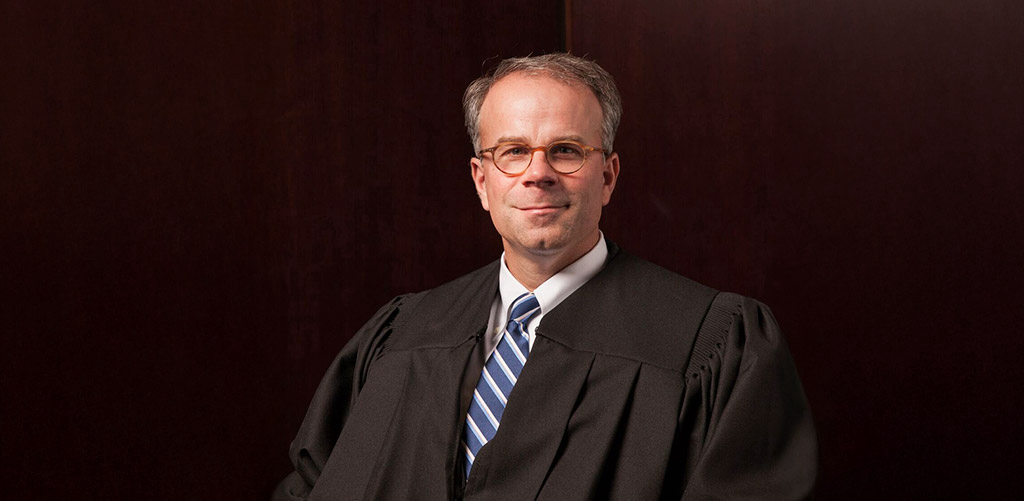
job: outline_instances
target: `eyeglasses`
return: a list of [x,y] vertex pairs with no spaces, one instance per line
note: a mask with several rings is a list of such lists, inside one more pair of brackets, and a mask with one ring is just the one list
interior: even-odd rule
[[482,158],[485,153],[492,153],[492,160],[497,168],[504,173],[510,175],[519,175],[526,171],[531,164],[535,152],[544,151],[547,162],[556,171],[562,174],[571,174],[581,169],[586,161],[588,152],[595,151],[605,153],[604,149],[584,145],[575,141],[563,140],[554,142],[546,146],[534,147],[519,142],[504,142],[480,151],[478,155]]

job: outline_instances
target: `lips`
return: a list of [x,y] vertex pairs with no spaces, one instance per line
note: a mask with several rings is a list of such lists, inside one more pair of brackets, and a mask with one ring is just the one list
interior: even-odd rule
[[548,216],[559,212],[568,207],[568,205],[536,204],[538,205],[532,205],[521,207],[517,207],[518,210],[533,216]]
[[533,206],[518,207],[519,210],[529,211],[534,210],[540,210],[559,209],[567,207],[567,205],[535,205]]
[[570,206],[569,202],[553,201],[537,201],[530,203],[524,203],[520,205],[513,205],[517,209],[526,211],[533,210],[562,209]]

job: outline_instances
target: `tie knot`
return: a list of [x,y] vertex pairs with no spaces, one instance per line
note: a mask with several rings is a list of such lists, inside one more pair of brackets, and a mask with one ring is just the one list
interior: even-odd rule
[[527,292],[516,299],[513,303],[509,317],[509,323],[515,322],[524,327],[531,318],[540,313],[540,305],[535,295],[531,292]]

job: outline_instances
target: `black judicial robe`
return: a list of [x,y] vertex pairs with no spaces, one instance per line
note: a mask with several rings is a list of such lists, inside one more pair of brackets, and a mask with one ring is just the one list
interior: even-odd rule
[[399,297],[381,309],[340,352],[321,383],[289,452],[296,470],[279,485],[274,499],[553,499],[798,499],[810,495],[816,477],[817,445],[810,412],[786,344],[768,307],[742,296],[717,292],[622,251],[609,242],[610,257],[603,270],[542,318],[528,361],[508,401],[497,435],[479,453],[468,481],[462,482],[460,439],[469,401],[459,397],[467,362],[485,330],[498,283],[498,262],[435,289]]

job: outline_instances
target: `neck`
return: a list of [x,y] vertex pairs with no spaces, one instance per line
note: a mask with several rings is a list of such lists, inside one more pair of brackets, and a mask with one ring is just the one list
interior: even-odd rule
[[599,234],[587,245],[583,245],[573,249],[566,249],[562,252],[548,253],[537,253],[526,250],[513,249],[506,242],[505,249],[505,263],[510,273],[524,286],[531,292],[553,276],[589,252],[599,240]]

